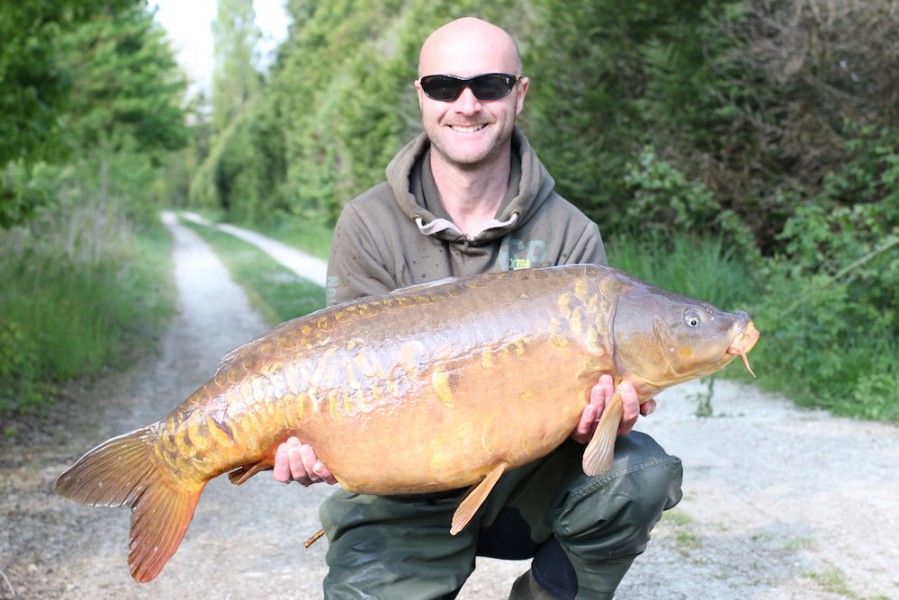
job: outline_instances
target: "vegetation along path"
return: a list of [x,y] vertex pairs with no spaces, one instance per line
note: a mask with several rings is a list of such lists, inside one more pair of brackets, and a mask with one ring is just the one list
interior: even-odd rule
[[[265,473],[237,489],[222,478],[210,483],[180,549],[157,579],[140,587],[131,580],[126,563],[129,522],[127,511],[84,507],[53,494],[54,479],[79,455],[101,441],[162,417],[212,374],[222,354],[265,330],[265,325],[207,245],[169,215],[166,222],[175,239],[174,256],[180,313],[171,321],[158,350],[134,369],[67,390],[72,402],[61,404],[46,428],[26,436],[0,442],[0,599],[63,599],[131,598],[178,599],[321,598],[326,539],[305,550],[300,543],[319,528],[316,508],[329,491],[323,484],[307,489],[277,484]],[[637,424],[685,461],[684,500],[660,521],[648,551],[639,558],[619,589],[618,599],[698,599],[899,599],[899,552],[895,541],[899,535],[899,429],[892,425],[835,418],[823,412],[799,410],[785,399],[757,392],[754,388],[717,380],[711,402],[713,417],[696,417],[696,407],[710,391],[705,383],[687,384],[661,394],[657,413]],[[527,564],[483,560],[459,597],[464,600],[504,599],[513,579]]]

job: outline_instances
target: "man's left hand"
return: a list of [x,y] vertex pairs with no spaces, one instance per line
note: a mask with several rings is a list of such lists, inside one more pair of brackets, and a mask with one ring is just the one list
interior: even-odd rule
[[[578,424],[571,436],[574,440],[580,443],[588,443],[591,439],[604,409],[613,396],[615,387],[612,377],[607,374],[603,374],[598,382],[591,390],[589,403],[585,408]],[[652,398],[641,404],[636,391],[628,381],[622,381],[618,387],[621,395],[623,410],[623,415],[618,430],[618,435],[626,435],[631,431],[639,415],[647,416],[655,411],[656,401]]]

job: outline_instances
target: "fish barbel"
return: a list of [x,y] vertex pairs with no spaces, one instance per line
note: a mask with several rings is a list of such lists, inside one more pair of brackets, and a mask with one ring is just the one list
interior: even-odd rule
[[[472,487],[455,513],[450,531],[455,534],[470,521],[502,473],[547,455],[571,434],[589,400],[590,390],[604,372],[633,384],[642,403],[664,388],[717,371],[739,355],[743,362],[760,335],[745,312],[724,312],[707,303],[658,289],[614,268],[592,265],[576,265],[496,273],[424,285],[330,307],[285,323],[225,356],[215,375],[163,420],[107,441],[83,456],[57,480],[56,492],[85,504],[132,507],[129,565],[134,579],[143,583],[156,577],[180,544],[207,481],[226,472],[238,484],[273,465],[276,448],[292,435],[310,444],[344,489],[364,494],[409,494]],[[606,407],[583,459],[584,472],[594,476],[610,468],[622,407],[617,391]]]

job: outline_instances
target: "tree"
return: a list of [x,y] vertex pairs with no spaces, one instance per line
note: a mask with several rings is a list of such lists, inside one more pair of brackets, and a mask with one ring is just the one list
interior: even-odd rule
[[61,35],[71,31],[94,16],[113,13],[138,4],[138,0],[82,0],[78,2],[69,2],[62,0],[48,0],[41,2],[18,2],[14,0],[3,0],[0,5],[0,109],[0,166],[19,158],[31,161],[54,155],[59,149],[54,143],[58,118],[65,109],[72,83],[72,73],[61,64],[58,41]]
[[[526,73],[532,80],[525,116],[528,134],[564,195],[610,231],[627,225],[624,217],[631,196],[624,182],[625,174],[647,143],[657,141],[656,124],[648,117],[665,112],[669,108],[647,104],[647,94],[659,72],[653,68],[653,53],[665,48],[679,68],[678,78],[701,68],[705,58],[697,51],[698,29],[706,19],[706,11],[721,0],[693,0],[671,3],[648,0],[606,0],[572,3],[563,9],[557,0],[539,0],[533,3],[533,21],[539,23],[522,42]],[[683,111],[685,97],[669,98],[670,106]]]
[[255,14],[251,2],[244,0],[218,0],[218,13],[212,27],[214,40],[214,65],[212,99],[213,108],[212,125],[214,133],[223,132],[230,124],[241,116],[250,104],[258,95],[261,87],[259,74],[256,69],[257,57],[257,47],[262,34],[255,23]]
[[152,184],[156,169],[163,163],[167,154],[187,145],[189,132],[186,122],[186,110],[182,105],[187,83],[175,60],[162,28],[146,10],[140,7],[132,7],[108,18],[91,20],[75,30],[60,43],[67,50],[64,61],[71,70],[79,74],[73,85],[69,107],[61,121],[67,143],[78,150],[77,166],[84,194],[94,198],[100,212],[114,206],[137,223],[155,220],[157,207]]
[[180,148],[187,144],[188,131],[185,122],[185,110],[180,106],[187,84],[165,39],[165,32],[149,13],[138,7],[132,7],[106,19],[96,19],[80,27],[65,38],[61,44],[67,51],[61,62],[70,70],[80,74],[72,87],[68,109],[61,121],[70,144],[80,149],[105,148],[114,151],[122,145],[133,141],[141,152],[151,155]]
[[60,141],[60,119],[67,107],[73,80],[72,72],[62,62],[61,37],[94,17],[113,14],[139,4],[138,0],[45,0],[41,2],[19,2],[15,0],[1,0],[0,5],[0,115],[0,169],[4,170],[0,175],[0,229],[23,222],[29,218],[40,203],[39,195],[22,195],[16,191],[17,183],[37,160],[59,160],[65,156],[67,148]]

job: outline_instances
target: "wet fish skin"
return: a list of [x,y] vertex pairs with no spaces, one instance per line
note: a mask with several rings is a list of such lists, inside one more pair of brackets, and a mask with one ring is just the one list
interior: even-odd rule
[[[57,480],[57,492],[89,505],[132,506],[132,537],[129,562],[136,581],[151,581],[177,548],[207,481],[227,471],[236,484],[273,465],[275,448],[292,434],[309,443],[346,490],[372,494],[418,493],[473,486],[454,517],[451,532],[456,533],[469,521],[503,472],[548,454],[571,433],[589,399],[589,390],[603,372],[634,383],[642,402],[669,386],[713,372],[750,350],[759,336],[746,313],[724,313],[709,304],[654,288],[618,270],[591,264],[492,274],[413,288],[328,308],[284,324],[226,355],[214,376],[167,417],[135,432],[109,440],[84,456]],[[584,468],[590,475],[604,471],[610,463],[622,404],[616,394],[605,410],[596,434],[585,451]]]

